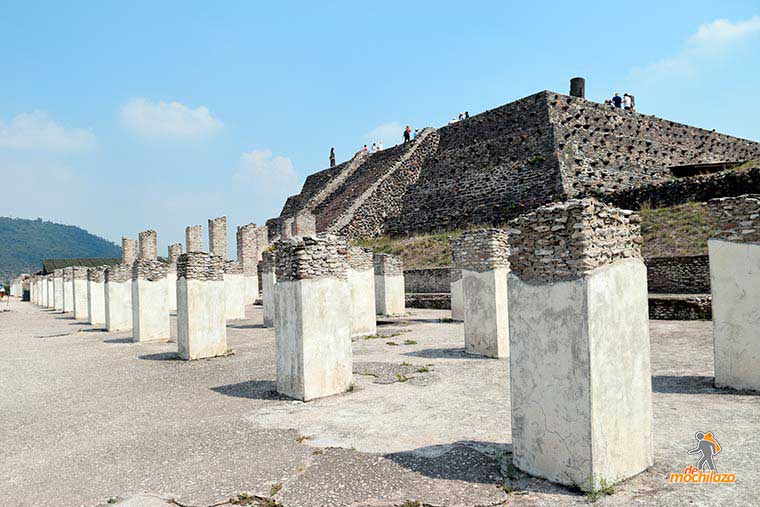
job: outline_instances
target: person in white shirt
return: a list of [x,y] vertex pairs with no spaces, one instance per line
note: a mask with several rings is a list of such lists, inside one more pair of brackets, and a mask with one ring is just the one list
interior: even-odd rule
[[630,111],[632,108],[632,99],[630,95],[626,93],[625,93],[623,98],[623,102],[624,110]]
[[373,153],[377,152],[377,147],[376,143],[373,143],[371,149],[371,153]]
[[378,143],[377,149],[378,151],[382,151],[383,149],[383,143],[381,139]]

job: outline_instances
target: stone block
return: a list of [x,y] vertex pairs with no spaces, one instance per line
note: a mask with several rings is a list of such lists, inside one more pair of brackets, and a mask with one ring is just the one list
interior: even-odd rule
[[375,254],[373,259],[374,267],[375,289],[375,303],[377,315],[398,316],[406,314],[405,303],[405,291],[403,271],[403,266],[400,257],[387,254]]
[[374,275],[373,255],[371,250],[359,247],[350,247],[347,254],[348,268],[347,276],[350,288],[351,318],[351,337],[375,335],[377,331],[376,322]]
[[73,288],[73,306],[74,318],[78,320],[82,320],[86,321],[88,318],[88,301],[87,278],[87,268],[83,267],[77,266],[73,268],[72,284]]
[[105,284],[104,288],[105,304],[105,323],[106,329],[110,332],[132,330],[132,265],[126,264],[121,264],[114,266],[109,266],[105,272]]
[[156,260],[139,259],[133,266],[132,275],[132,310],[133,342],[147,341],[166,340],[170,339],[170,322],[166,281],[169,266]]

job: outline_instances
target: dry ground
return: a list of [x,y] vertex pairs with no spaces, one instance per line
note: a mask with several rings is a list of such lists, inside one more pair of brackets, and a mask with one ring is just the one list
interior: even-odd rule
[[[247,320],[229,323],[228,336],[234,356],[193,362],[174,360],[175,343],[132,344],[129,333],[111,334],[27,303],[14,302],[0,318],[0,504],[4,506],[103,506],[111,498],[121,498],[128,507],[165,506],[171,497],[177,505],[208,506],[248,492],[251,505],[314,506],[514,505],[518,506],[587,505],[590,499],[578,492],[517,473],[511,482],[514,492],[507,494],[501,488],[511,445],[509,409],[508,361],[468,356],[463,353],[462,324],[440,322],[446,311],[416,310],[407,318],[382,322],[379,337],[354,342],[355,391],[305,404],[282,398],[275,393],[274,332],[261,326],[261,309],[250,306]],[[710,323],[654,321],[651,325],[654,402],[655,466],[599,499],[596,505],[758,505],[760,438],[760,397],[712,388],[712,352]],[[738,479],[735,485],[667,485],[666,475],[693,463],[688,451],[697,430],[712,430],[724,448],[717,461],[720,470],[736,472]]]

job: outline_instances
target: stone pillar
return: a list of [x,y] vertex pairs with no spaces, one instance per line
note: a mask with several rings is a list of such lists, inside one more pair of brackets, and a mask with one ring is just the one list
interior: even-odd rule
[[350,288],[351,323],[351,337],[376,335],[375,280],[373,258],[373,254],[370,249],[358,247],[349,247],[347,255],[348,268],[347,275]]
[[170,322],[166,284],[168,269],[167,265],[155,259],[138,259],[132,267],[132,310],[133,342],[145,341],[166,340],[170,339]]
[[46,304],[47,308],[54,308],[54,297],[53,278],[53,274],[49,273],[46,277],[47,289],[47,302]]
[[349,388],[352,378],[350,289],[347,278],[346,246],[343,240],[335,236],[307,236],[277,242],[275,259],[277,283],[275,287],[275,338],[277,365],[277,390],[284,395],[304,401],[345,392]]
[[760,194],[709,200],[709,208],[718,225],[718,230],[708,242],[711,279],[715,386],[760,391],[760,338],[758,334],[760,327]]
[[450,270],[450,290],[451,316],[452,320],[460,321],[464,321],[464,304],[462,282],[462,269],[452,268]]
[[287,239],[292,238],[295,219],[293,217],[289,217],[282,220],[281,226],[282,226],[280,235],[280,239]]
[[105,326],[105,271],[108,266],[99,266],[88,269],[88,284],[87,288],[88,294],[88,315],[87,319],[90,324],[100,326]]
[[133,239],[126,237],[122,237],[122,264],[126,264],[131,266],[137,259],[137,241]]
[[73,312],[74,308],[73,274],[73,267],[67,267],[63,269],[63,313]]
[[570,95],[576,97],[585,98],[585,79],[581,77],[573,77],[570,82]]
[[82,320],[86,321],[88,318],[88,301],[87,278],[87,267],[79,266],[75,266],[73,269],[73,306],[74,318],[78,320]]
[[245,279],[245,304],[252,304],[257,300],[259,295],[257,265],[258,265],[256,238],[256,223],[252,223],[237,227],[236,237],[237,243],[237,258],[242,268]]
[[276,278],[274,262],[274,253],[267,251],[262,253],[261,269],[262,267],[262,295],[263,323],[264,327],[273,327],[275,315],[275,295]]
[[507,236],[506,231],[499,229],[466,230],[461,236],[452,240],[452,254],[456,268],[461,270],[462,312],[464,322],[465,352],[495,358],[509,357],[508,301],[507,294],[507,275],[509,271]]
[[260,226],[255,229],[255,241],[256,249],[255,258],[257,262],[261,262],[263,252],[269,248],[268,231],[267,226]]
[[195,225],[186,227],[185,236],[186,234],[186,250],[188,253],[193,252],[200,252],[203,250],[202,243],[202,225]]
[[49,300],[51,291],[49,289],[49,276],[45,275],[42,279],[42,286],[43,300],[42,304],[45,308],[49,308]]
[[37,304],[36,293],[36,276],[31,277],[30,286],[30,300],[33,304]]
[[379,315],[398,316],[405,314],[405,291],[403,271],[403,266],[400,257],[388,254],[374,254],[374,274],[375,292],[376,312]]
[[132,265],[124,264],[109,266],[104,273],[105,284],[104,288],[105,298],[105,323],[106,329],[111,332],[132,330]]
[[297,214],[292,220],[290,224],[291,230],[291,236],[295,237],[298,236],[311,236],[316,235],[316,219],[314,215],[306,210]]
[[218,303],[224,299],[224,262],[221,257],[201,252],[191,252],[180,256],[177,265],[177,339],[179,356],[183,359],[188,360],[220,356],[227,352],[226,336],[226,323],[224,306]]
[[54,304],[54,309],[57,311],[63,311],[63,269],[56,269],[53,273],[53,282]]
[[508,288],[510,348],[510,374],[513,463],[531,475],[591,491],[638,474],[653,464],[651,381],[646,268],[640,256],[639,216],[584,198],[545,206],[511,221]]
[[224,265],[224,273],[225,315],[227,320],[236,320],[245,319],[246,289],[246,282],[242,268],[237,261],[226,261]]
[[139,233],[139,259],[144,260],[157,260],[157,234],[155,230],[147,230]]
[[168,307],[170,312],[175,312],[177,308],[177,262],[179,257],[182,253],[182,243],[176,243],[168,246],[168,262],[169,260],[166,282],[167,289]]
[[208,220],[209,246],[209,250],[210,254],[219,256],[226,261],[227,257],[227,221],[226,216],[223,216]]

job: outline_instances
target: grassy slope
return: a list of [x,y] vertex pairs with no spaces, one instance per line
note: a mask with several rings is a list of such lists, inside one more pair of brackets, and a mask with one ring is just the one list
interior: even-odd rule
[[[641,210],[643,244],[642,251],[645,257],[690,255],[707,254],[707,240],[713,227],[705,203],[688,203],[683,205],[667,208],[651,209],[646,207]],[[451,262],[451,254],[448,241],[449,237],[461,234],[461,230],[452,232],[393,239],[384,237],[360,241],[356,244],[372,248],[375,252],[401,255],[406,269],[449,266]]]

